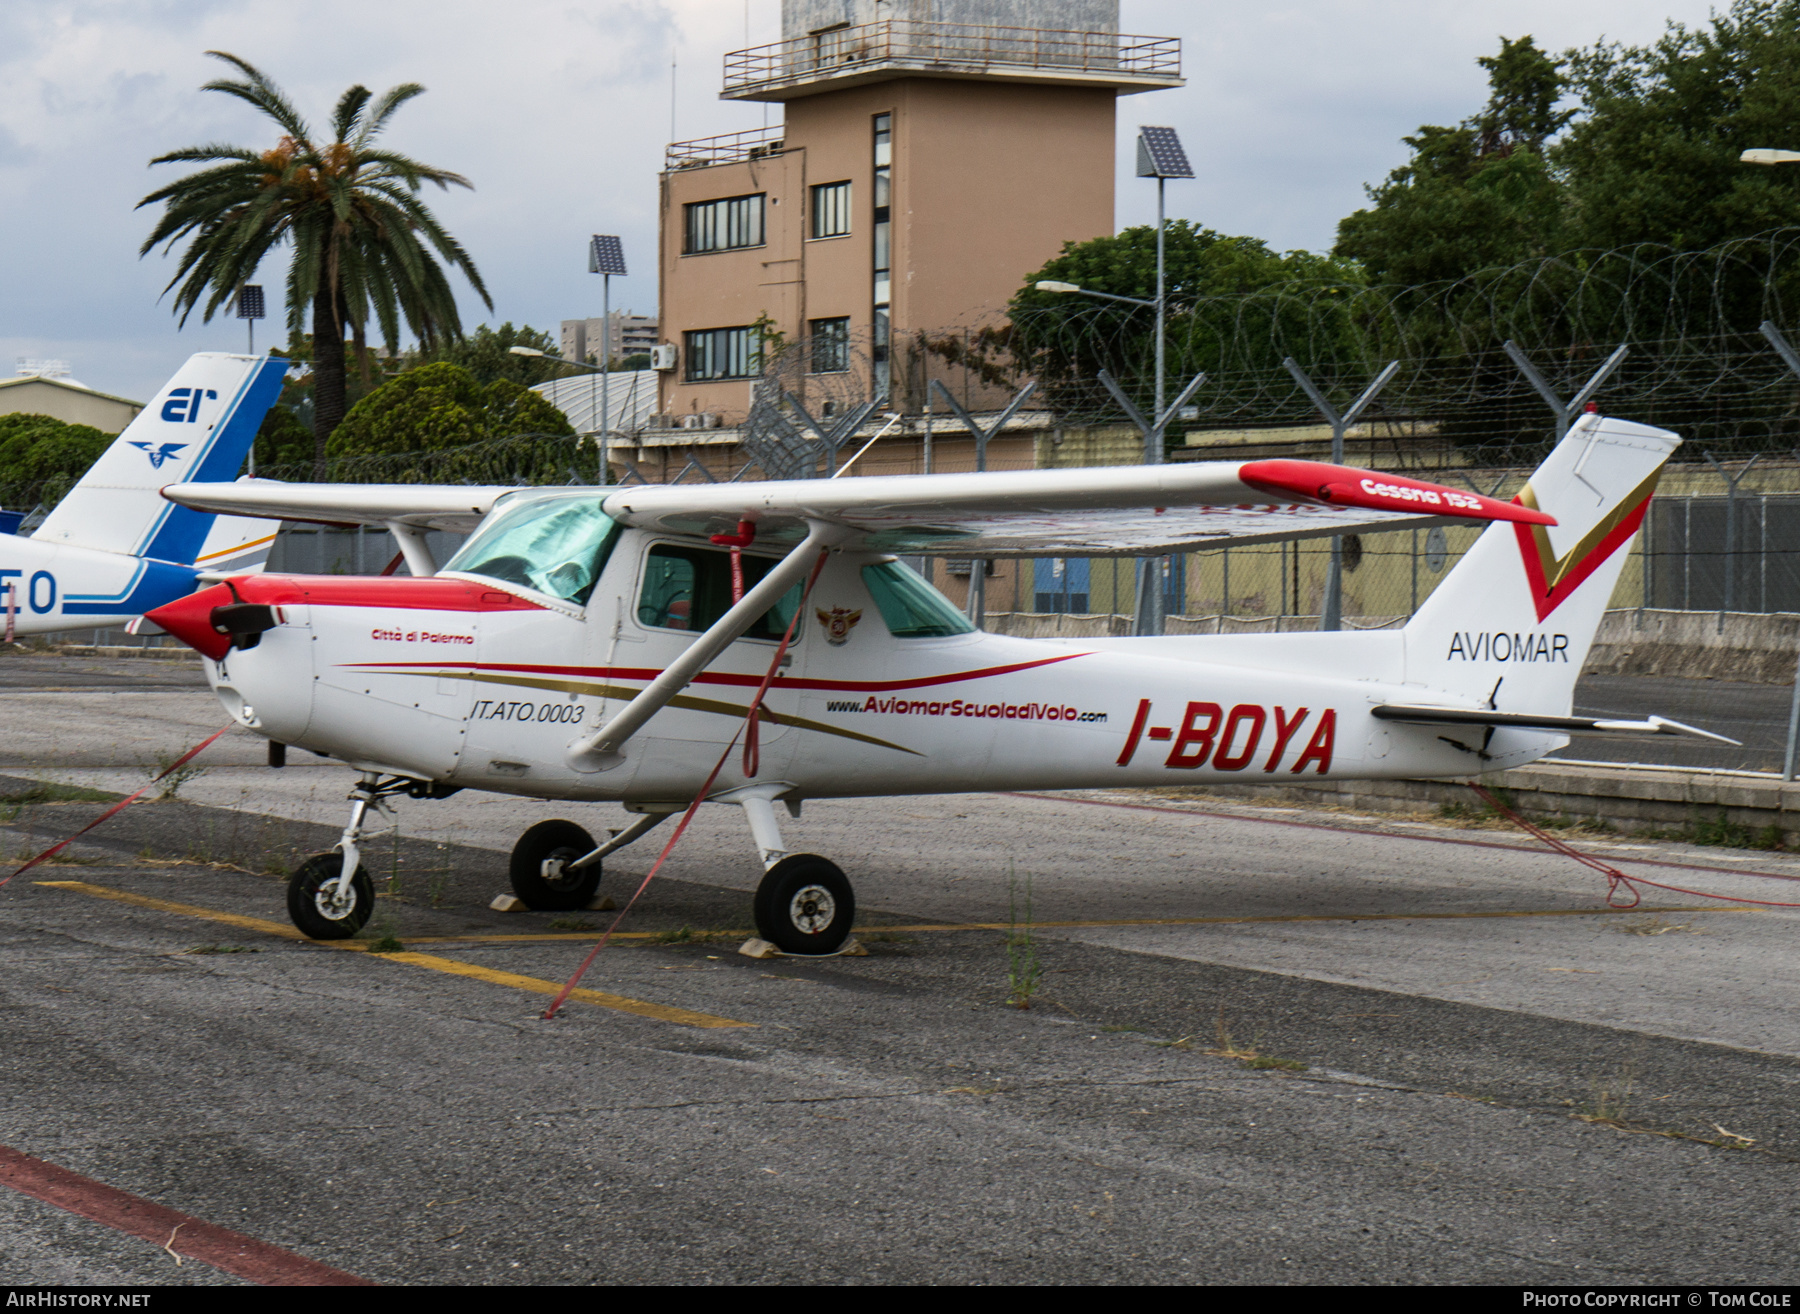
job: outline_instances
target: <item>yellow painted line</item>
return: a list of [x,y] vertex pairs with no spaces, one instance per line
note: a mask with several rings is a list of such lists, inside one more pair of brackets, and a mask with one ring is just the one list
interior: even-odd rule
[[37,885],[74,891],[91,896],[155,910],[205,919],[290,940],[316,944],[292,926],[253,917],[231,914],[201,907],[154,898],[78,881],[39,881]]
[[[607,1008],[676,1024],[700,1028],[728,1028],[751,1027],[755,1024],[595,991],[578,988],[570,993],[570,998]],[[376,955],[386,960],[407,963],[452,975],[461,976],[548,996],[560,994],[562,983],[486,968],[436,956],[404,952]]]
[[[198,918],[325,948],[367,953],[370,946],[364,941],[314,941],[295,928],[275,922],[121,891],[80,881],[44,881],[35,883],[159,911]],[[675,1024],[700,1028],[732,1028],[756,1026],[750,1023],[587,989],[575,989],[569,998],[602,1007]],[[370,956],[552,997],[563,989],[560,983],[496,970],[424,954],[401,952]]]

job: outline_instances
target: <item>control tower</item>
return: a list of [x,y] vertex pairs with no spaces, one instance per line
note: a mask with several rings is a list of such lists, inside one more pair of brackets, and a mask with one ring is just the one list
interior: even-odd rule
[[904,389],[890,362],[895,344],[915,335],[996,323],[1024,278],[1070,243],[1112,233],[1116,98],[1181,85],[1179,39],[1120,34],[1116,0],[782,0],[783,40],[726,55],[722,99],[780,103],[781,126],[670,144],[661,178],[660,313],[664,341],[677,347],[675,368],[662,374],[660,411],[677,416],[711,412],[731,426],[748,407],[747,379],[760,372],[760,332],[813,343],[809,369],[827,374],[858,349],[874,361],[877,388]]

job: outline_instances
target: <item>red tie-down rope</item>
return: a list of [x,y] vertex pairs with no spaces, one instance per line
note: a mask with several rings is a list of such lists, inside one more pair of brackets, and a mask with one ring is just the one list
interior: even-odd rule
[[141,789],[119,802],[71,836],[32,858],[0,881],[0,888],[18,876],[47,860],[139,799],[164,778],[183,766],[232,728],[234,722],[228,724],[188,751],[154,777]]
[[701,804],[710,793],[716,779],[741,737],[745,739],[745,775],[752,778],[756,773],[756,728],[763,700],[778,672],[817,579],[829,554],[829,548],[821,548],[795,612],[762,681],[749,705],[746,715],[685,812],[650,870],[601,938],[562,988],[542,1016],[545,1021],[554,1017],[651,882],[685,832]]
[[[1638,907],[1642,897],[1638,887],[1644,886],[1695,897],[1762,906],[1791,908],[1800,907],[1798,903],[1731,897],[1657,882],[1644,877],[1628,875],[1599,858],[1578,851],[1564,841],[1524,818],[1479,783],[1470,780],[1469,786],[1488,806],[1553,849],[1602,874],[1608,879],[1606,905],[1620,910]],[[1631,896],[1629,902],[1620,902],[1622,894]],[[1756,876],[1762,873],[1745,872],[1741,875]]]

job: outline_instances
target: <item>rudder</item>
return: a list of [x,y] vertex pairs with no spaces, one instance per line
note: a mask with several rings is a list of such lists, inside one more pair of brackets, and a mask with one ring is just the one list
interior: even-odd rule
[[1532,475],[1519,500],[1554,515],[1558,524],[1549,528],[1499,523],[1491,524],[1405,627],[1407,683],[1427,686],[1465,705],[1483,705],[1494,695],[1499,709],[1556,716],[1569,714],[1574,687],[1666,461],[1682,440],[1669,431],[1590,414],[1577,423]]

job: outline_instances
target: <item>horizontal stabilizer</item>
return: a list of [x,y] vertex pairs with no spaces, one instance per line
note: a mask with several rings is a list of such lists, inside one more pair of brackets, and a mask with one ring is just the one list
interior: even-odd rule
[[1740,741],[1657,716],[1641,721],[1508,713],[1487,709],[1463,709],[1427,706],[1381,705],[1371,708],[1371,715],[1378,719],[1407,723],[1456,725],[1466,724],[1546,730],[1562,733],[1613,733],[1686,734],[1742,747]]

